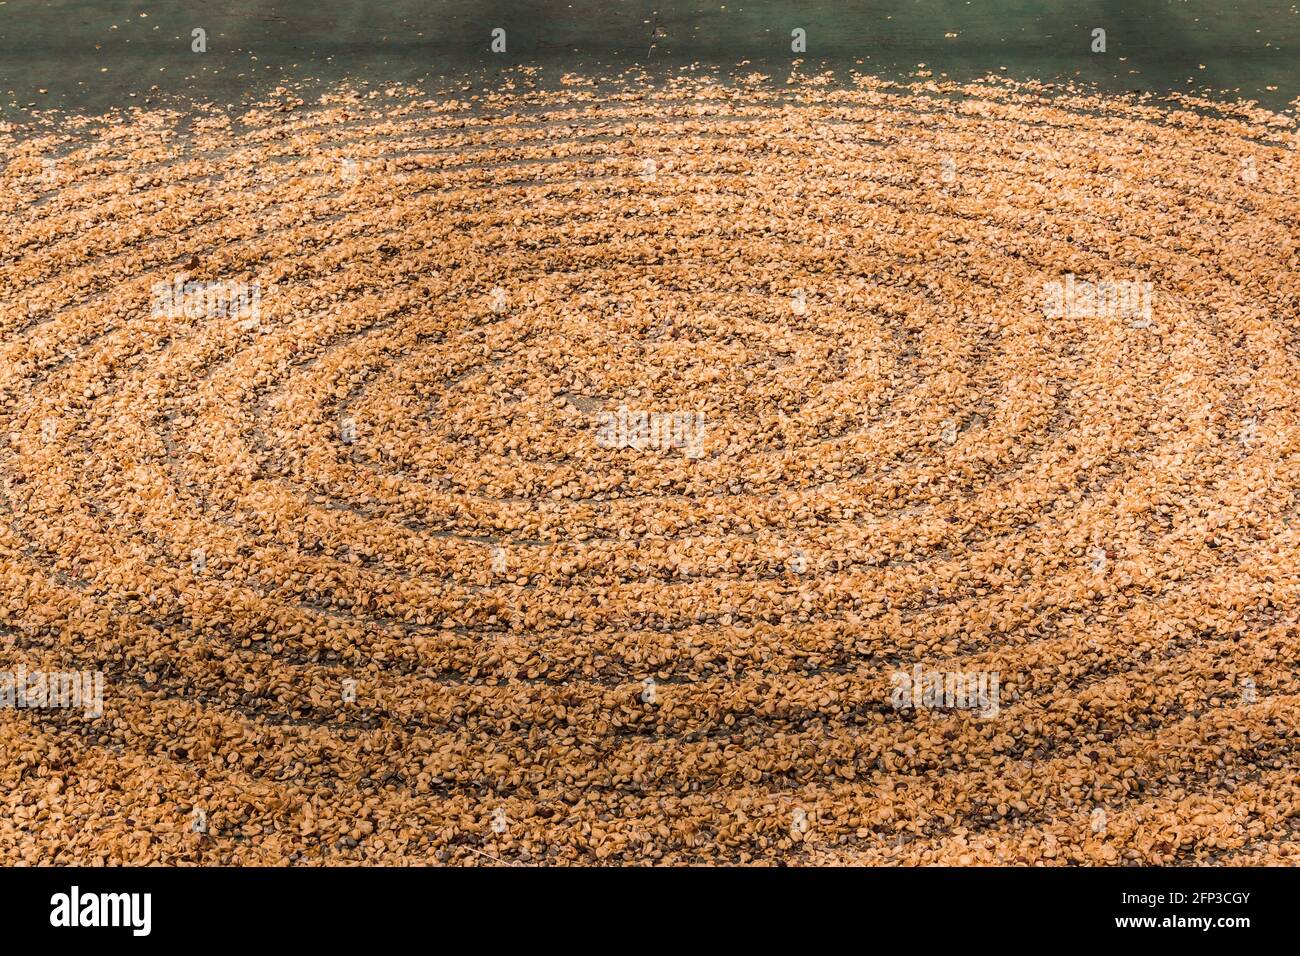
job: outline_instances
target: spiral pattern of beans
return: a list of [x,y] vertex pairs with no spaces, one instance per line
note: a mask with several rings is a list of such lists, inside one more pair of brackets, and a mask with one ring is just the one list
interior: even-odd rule
[[[0,133],[0,592],[0,670],[103,671],[103,716],[52,708],[0,709],[0,858],[9,863],[688,863],[1250,863],[1300,861],[1300,680],[1300,184],[1295,119],[1242,104],[1132,99],[992,82],[970,86],[753,82],[531,88],[526,76],[488,96],[345,92],[305,105],[287,92],[247,113],[145,111]],[[895,705],[895,677],[916,668],[998,675],[998,713]],[[1044,307],[1045,292],[1066,283],[1126,282],[1149,290],[1150,315]],[[685,420],[699,444],[601,441],[619,409]],[[256,310],[156,305],[177,284],[256,291]]]

